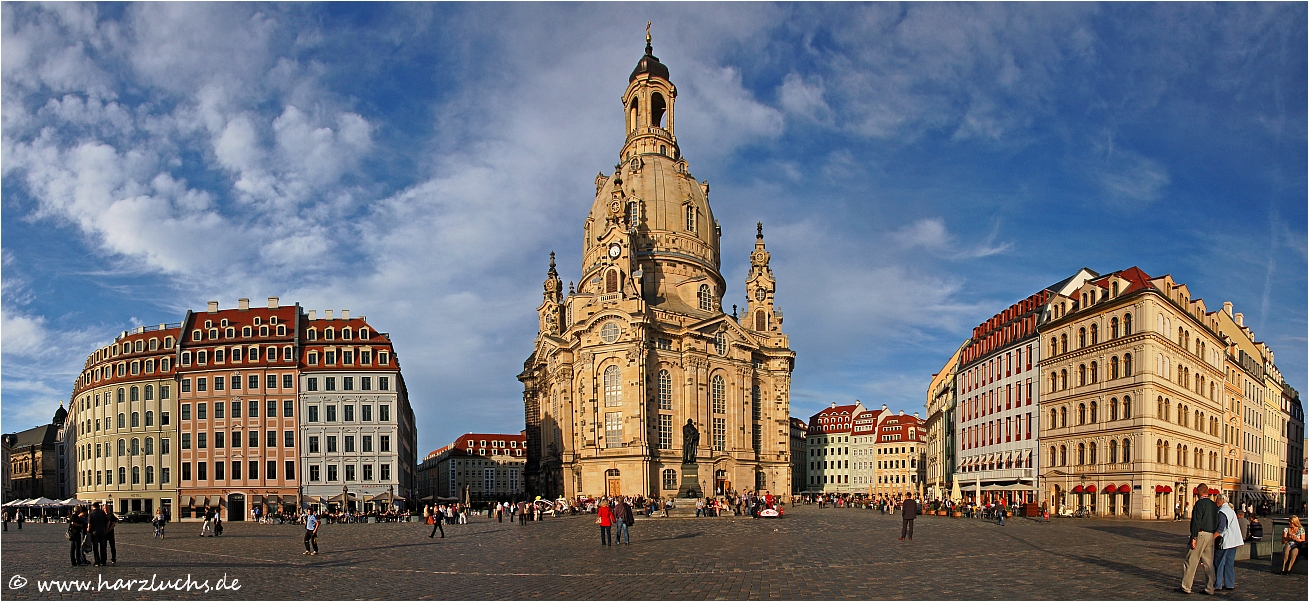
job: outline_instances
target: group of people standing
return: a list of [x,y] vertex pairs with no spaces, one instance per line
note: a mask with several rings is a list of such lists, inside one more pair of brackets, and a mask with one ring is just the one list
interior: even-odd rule
[[[95,566],[104,566],[108,564],[116,564],[116,553],[115,528],[119,521],[111,509],[103,508],[100,502],[93,502],[88,513],[87,506],[78,506],[69,519],[67,537],[70,542],[70,558],[72,566],[91,564]],[[84,545],[89,539],[94,559],[93,563],[87,561]]]

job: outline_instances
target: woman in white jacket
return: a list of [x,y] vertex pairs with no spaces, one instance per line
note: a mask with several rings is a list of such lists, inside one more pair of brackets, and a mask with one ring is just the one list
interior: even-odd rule
[[1220,496],[1218,500],[1219,507],[1217,535],[1222,538],[1220,544],[1215,546],[1214,557],[1214,564],[1216,577],[1214,586],[1216,590],[1234,590],[1234,562],[1237,548],[1244,544],[1239,524],[1233,508],[1225,496]]

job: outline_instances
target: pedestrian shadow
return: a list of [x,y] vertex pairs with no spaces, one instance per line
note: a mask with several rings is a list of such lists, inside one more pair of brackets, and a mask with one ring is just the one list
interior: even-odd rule
[[695,531],[666,537],[654,538],[642,538],[643,541],[667,541],[685,539],[689,539],[698,537],[704,533],[703,531]]
[[1102,525],[1094,526],[1088,525],[1081,528],[1117,535],[1138,541],[1149,541],[1162,543],[1169,542],[1176,543],[1180,540],[1178,535],[1151,529],[1134,526],[1118,526]]

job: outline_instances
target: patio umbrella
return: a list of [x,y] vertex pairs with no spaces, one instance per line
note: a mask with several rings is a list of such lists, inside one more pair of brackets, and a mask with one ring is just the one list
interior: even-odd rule
[[397,499],[395,495],[389,491],[370,497],[365,501],[371,502],[378,502],[387,503],[392,502]]

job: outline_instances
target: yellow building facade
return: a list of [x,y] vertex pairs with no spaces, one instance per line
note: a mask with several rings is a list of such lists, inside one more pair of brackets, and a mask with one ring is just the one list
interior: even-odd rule
[[1225,347],[1215,315],[1183,285],[1166,276],[1154,278],[1135,267],[1087,281],[1075,293],[1053,301],[1054,315],[1041,332],[1043,393],[1040,400],[1043,423],[1041,477],[1043,500],[1054,510],[1084,507],[1099,515],[1120,515],[1138,518],[1171,518],[1175,512],[1187,513],[1192,502],[1191,490],[1201,483],[1217,486],[1221,481],[1224,362]]
[[[754,490],[781,493],[791,491],[789,390],[794,358],[774,300],[775,284],[760,225],[745,286],[744,315],[726,315],[723,300],[728,286],[721,274],[720,229],[708,202],[709,183],[696,181],[678,147],[675,131],[676,89],[665,66],[652,54],[650,39],[622,97],[622,114],[627,134],[614,173],[595,177],[596,196],[583,224],[581,279],[565,293],[552,256],[539,313],[539,333],[522,372],[528,453],[525,478],[529,493],[552,496],[613,495],[675,496],[693,482],[695,493]],[[699,435],[688,442],[691,426]],[[683,447],[699,441],[687,455]]]

